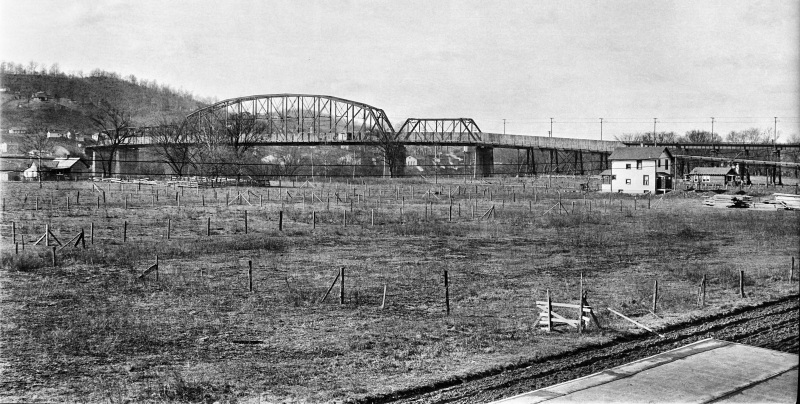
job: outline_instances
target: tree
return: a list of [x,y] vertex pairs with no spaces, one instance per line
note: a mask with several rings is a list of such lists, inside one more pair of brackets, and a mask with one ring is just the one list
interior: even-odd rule
[[120,103],[113,104],[104,98],[89,114],[88,117],[100,132],[99,146],[104,146],[100,151],[100,159],[104,175],[110,175],[112,169],[114,157],[120,146],[125,143],[131,138],[135,136],[134,128],[132,123],[131,112]]
[[[639,132],[637,133],[627,133],[620,135],[616,135],[615,138],[619,141],[623,142],[638,143],[643,143],[645,146],[654,144],[653,133],[651,132]],[[672,143],[678,143],[679,137],[673,132],[657,132],[655,138],[655,144]]]
[[750,143],[754,144],[759,143],[770,143],[771,141],[767,133],[763,132],[757,128],[750,128],[745,130],[739,131],[732,131],[726,135],[725,140],[730,143]]
[[692,130],[686,132],[685,136],[679,138],[679,142],[686,143],[718,143],[722,141],[722,137],[720,135],[706,131],[700,130]]
[[21,142],[21,147],[23,152],[31,152],[35,155],[40,156],[44,154],[49,154],[53,145],[51,139],[47,137],[48,128],[43,125],[35,125],[30,127],[30,131],[23,138]]
[[154,150],[161,160],[168,165],[177,176],[182,177],[189,167],[195,167],[194,160],[198,153],[198,148],[193,145],[186,134],[186,127],[182,122],[170,121],[163,117],[161,122],[150,130],[151,141],[155,146]]
[[382,131],[380,132],[372,132],[371,136],[377,140],[377,144],[375,145],[381,152],[386,165],[389,169],[391,178],[401,176],[403,173],[400,168],[400,167],[404,166],[406,157],[406,147],[398,141],[396,135],[393,133]]

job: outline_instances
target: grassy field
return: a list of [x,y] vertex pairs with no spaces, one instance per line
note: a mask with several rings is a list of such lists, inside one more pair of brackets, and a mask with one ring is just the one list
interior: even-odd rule
[[[574,349],[638,329],[609,313],[608,306],[655,327],[715,311],[798,292],[798,283],[787,281],[792,256],[798,257],[800,218],[799,212],[716,209],[702,206],[700,193],[673,193],[652,198],[576,192],[577,178],[425,183],[420,180],[369,180],[365,183],[295,183],[295,187],[192,189],[130,184],[88,183],[3,184],[1,324],[2,394],[27,400],[117,402],[132,401],[345,401],[460,377]],[[548,289],[554,302],[577,303],[581,279],[604,330],[592,326],[580,336],[571,329],[549,334],[538,330],[536,300],[544,300]],[[31,245],[44,234],[46,224],[62,243],[85,230],[86,249],[69,246],[57,251],[57,267],[52,267],[51,248]],[[708,280],[706,308],[697,307],[697,289],[703,274]],[[322,301],[343,266],[345,274],[344,304],[340,304],[340,281]],[[449,272],[450,316],[445,314],[444,270]],[[657,311],[650,314],[654,280],[659,280]],[[746,298],[739,298],[739,271],[744,269]],[[139,279],[158,257],[159,271]],[[252,262],[253,292],[248,289],[248,262]],[[279,212],[283,211],[283,231],[278,231]],[[12,243],[12,221],[18,250]]]

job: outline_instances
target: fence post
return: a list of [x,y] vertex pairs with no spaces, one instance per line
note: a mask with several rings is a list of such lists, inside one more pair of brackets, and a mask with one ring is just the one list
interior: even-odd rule
[[249,292],[252,293],[253,291],[253,287],[252,268],[252,260],[248,260],[248,282]]
[[654,282],[654,288],[652,306],[652,313],[655,314],[657,309],[658,293],[658,281],[657,278]]
[[795,265],[795,258],[793,255],[791,258],[791,265],[789,273],[789,282],[792,282],[793,280],[793,276]]
[[382,300],[381,309],[384,309],[385,307],[386,298],[387,288],[387,284],[384,284],[383,292],[383,296]]
[[343,226],[346,227],[347,223],[347,213],[346,209],[344,209],[342,210],[343,214]]
[[206,230],[207,230],[206,235],[209,236],[210,236],[210,226],[211,220],[210,215],[207,219],[207,223]]
[[739,288],[740,296],[741,298],[745,298],[744,285],[744,271],[742,270],[740,270],[739,277]]
[[90,224],[90,241],[93,246],[94,243],[94,226],[92,221]]
[[445,295],[446,311],[446,315],[449,316],[450,314],[449,291],[449,284],[448,271],[444,269],[444,277]]
[[278,225],[279,231],[282,231],[283,223],[283,210],[279,211],[279,221]]
[[171,236],[171,218],[168,218],[168,223],[166,237],[169,240]]
[[127,221],[124,221],[123,226],[123,243],[125,243],[127,238]]
[[155,265],[156,265],[155,271],[155,275],[156,281],[159,281],[159,272],[158,255],[156,255],[156,261]]
[[314,229],[316,228],[317,216],[316,218],[317,213],[318,212],[314,211],[312,213],[312,229]]
[[55,267],[57,266],[56,257],[56,246],[52,246],[52,266]]
[[580,276],[579,291],[579,301],[580,299],[579,307],[579,311],[577,332],[582,334],[583,330],[583,310],[584,306],[583,301],[583,276],[581,272]]
[[700,291],[700,302],[701,308],[704,307],[705,303],[706,287],[706,275],[704,274],[701,280]]
[[[16,228],[15,223],[16,222],[12,221],[12,242],[15,243],[16,243]],[[793,260],[792,263],[794,262]]]
[[552,331],[552,307],[550,293],[548,288],[547,293],[547,331],[550,332]]
[[374,209],[371,209],[371,226],[375,227],[374,226]]
[[244,210],[244,230],[245,234],[248,234],[248,221],[247,210]]
[[345,267],[341,267],[340,270],[340,304],[345,304]]

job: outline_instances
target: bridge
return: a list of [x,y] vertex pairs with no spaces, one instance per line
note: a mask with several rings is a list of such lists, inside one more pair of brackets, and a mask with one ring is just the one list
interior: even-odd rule
[[[267,94],[227,99],[197,110],[187,116],[172,142],[187,145],[227,145],[239,147],[266,146],[333,146],[362,145],[379,147],[386,151],[393,144],[401,157],[393,159],[393,174],[404,175],[405,146],[462,146],[474,148],[474,170],[481,176],[491,176],[493,172],[495,148],[514,149],[525,152],[525,161],[521,165],[525,174],[554,173],[596,173],[608,167],[608,157],[615,148],[629,145],[623,142],[491,133],[482,132],[475,122],[468,118],[409,118],[396,131],[383,110],[364,103],[326,95],[290,94]],[[745,153],[742,157],[751,160],[761,160],[758,153],[769,153],[772,161],[776,150],[800,151],[800,145],[668,144],[675,154],[714,158],[727,157],[726,153]],[[96,154],[112,149],[124,155],[120,160],[137,160],[139,150],[157,146],[162,142],[154,134],[158,127],[131,128],[116,142],[108,138],[89,149]]]

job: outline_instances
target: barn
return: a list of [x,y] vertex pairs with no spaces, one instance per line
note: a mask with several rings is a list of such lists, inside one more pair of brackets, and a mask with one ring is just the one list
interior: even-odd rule
[[692,183],[699,185],[721,186],[729,184],[735,184],[737,175],[735,169],[728,167],[695,167],[689,174],[689,178]]

